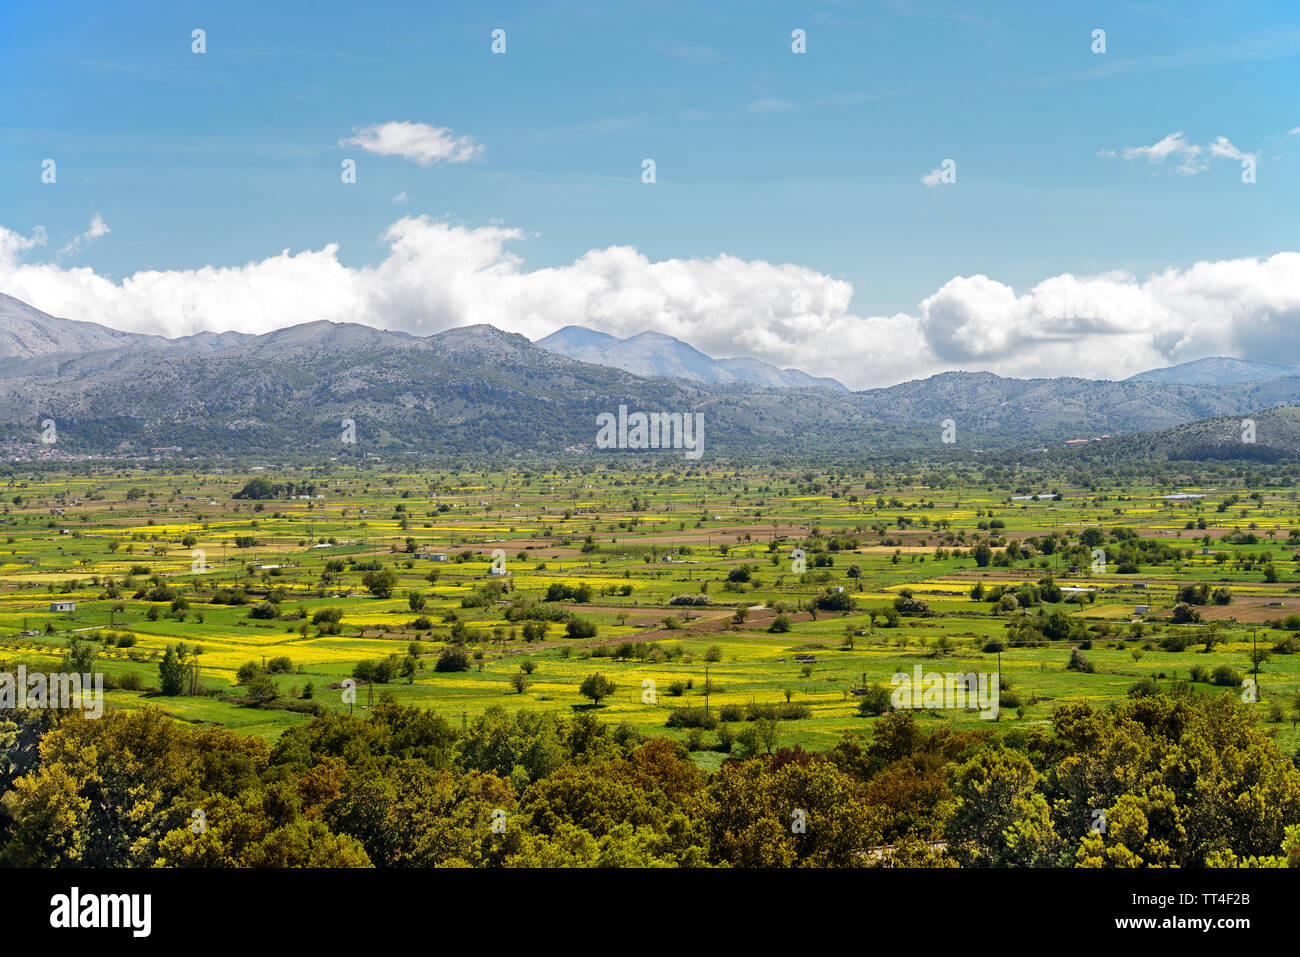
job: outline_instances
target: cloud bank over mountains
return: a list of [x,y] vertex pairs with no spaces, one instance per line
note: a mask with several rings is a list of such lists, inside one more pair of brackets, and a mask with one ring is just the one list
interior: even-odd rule
[[[41,257],[47,238],[39,227],[27,237],[0,225],[0,290],[56,316],[92,321],[128,331],[176,336],[208,330],[258,333],[315,319],[359,323],[424,335],[457,326],[484,322],[535,340],[573,323],[624,337],[650,330],[674,336],[715,357],[745,356],[838,379],[853,388],[880,386],[956,368],[1024,377],[1070,375],[1117,380],[1146,369],[1218,354],[1300,365],[1300,253],[1200,263],[1140,279],[1120,271],[1093,276],[1057,275],[1023,292],[983,275],[955,277],[920,302],[914,314],[867,316],[852,313],[853,285],[805,266],[744,260],[730,256],[652,261],[631,246],[592,249],[565,267],[529,269],[518,250],[526,235],[516,227],[455,225],[422,216],[398,218],[383,234],[389,253],[377,265],[353,269],[340,263],[338,243],[231,267],[136,272],[116,283],[87,267],[67,267]],[[85,236],[108,232],[101,219]]]

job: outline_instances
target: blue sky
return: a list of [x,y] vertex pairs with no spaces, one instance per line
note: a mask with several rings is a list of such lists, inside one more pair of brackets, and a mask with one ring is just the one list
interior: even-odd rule
[[[1294,3],[765,3],[493,4],[281,2],[6,2],[0,24],[0,227],[26,238],[43,226],[49,241],[23,252],[23,262],[68,271],[86,267],[113,284],[139,272],[231,267],[338,243],[337,261],[351,270],[377,266],[392,254],[384,232],[400,218],[425,216],[472,231],[497,225],[521,232],[503,243],[523,271],[570,267],[590,250],[632,246],[650,262],[722,256],[798,266],[852,285],[847,311],[856,317],[920,316],[919,304],[955,277],[983,276],[1021,292],[1050,277],[1123,271],[1139,281],[1166,270],[1296,250],[1300,216],[1300,125],[1300,17]],[[480,147],[472,160],[425,165],[343,144],[356,130],[396,121],[427,124]],[[788,362],[809,354],[775,347],[782,323],[736,350]],[[97,311],[29,275],[7,289]],[[1239,160],[1211,154],[1218,137],[1257,161],[1257,182],[1243,184]],[[1178,132],[1189,150],[1157,163],[1140,151]],[[921,179],[949,158],[956,162],[957,182],[927,187]],[[97,214],[111,231],[68,247]],[[1153,329],[1151,348],[1173,360],[1194,356],[1158,345],[1171,333]],[[340,161],[356,159],[357,183],[340,183]],[[41,183],[41,161],[57,161],[57,183]],[[505,29],[507,53],[492,55],[490,33]],[[943,366],[944,347],[930,343],[927,370]],[[190,52],[194,28],[206,30],[207,53]],[[807,31],[807,53],[790,51],[794,28]],[[87,317],[131,323],[120,306]],[[606,325],[620,334],[637,331],[635,315]],[[642,159],[656,160],[656,183],[641,182]],[[1106,53],[1092,53],[1092,30],[1106,32]],[[718,349],[700,325],[695,344]],[[595,311],[574,320],[598,325]]]

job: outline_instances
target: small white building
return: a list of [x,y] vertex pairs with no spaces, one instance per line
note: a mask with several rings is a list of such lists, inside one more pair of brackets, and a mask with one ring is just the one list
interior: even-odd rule
[[56,601],[50,603],[50,612],[73,612],[76,608],[76,601]]
[[439,562],[447,562],[447,555],[444,553],[431,553],[427,556],[430,561]]
[[1150,605],[1136,605],[1134,613],[1138,615],[1142,615],[1149,614],[1150,610]]

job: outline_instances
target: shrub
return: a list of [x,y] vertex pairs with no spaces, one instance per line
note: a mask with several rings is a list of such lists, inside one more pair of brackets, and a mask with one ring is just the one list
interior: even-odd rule
[[724,753],[730,753],[734,745],[736,737],[734,730],[726,723],[718,724],[717,730],[718,740],[718,750]]
[[566,635],[571,638],[576,638],[578,639],[595,637],[597,633],[597,627],[594,622],[577,617],[571,617],[566,624]]
[[447,645],[440,653],[435,665],[435,672],[462,672],[470,669],[470,659],[468,651],[464,647],[457,645]]
[[263,673],[262,667],[258,662],[250,661],[239,667],[236,674],[236,685],[242,685],[247,684],[255,678]]
[[353,677],[360,681],[383,684],[391,682],[398,673],[400,664],[395,654],[383,659],[373,659],[360,662],[354,667]]
[[750,703],[745,710],[745,717],[746,721],[769,720],[795,720],[811,717],[811,709],[807,704],[779,703]]
[[1159,643],[1160,647],[1165,651],[1170,652],[1184,652],[1190,643],[1190,636],[1182,632],[1169,632],[1162,637]]
[[1239,687],[1243,680],[1243,676],[1240,672],[1228,665],[1224,664],[1215,668],[1211,674],[1211,679],[1212,683],[1219,686],[1232,687]]
[[1284,654],[1292,654],[1300,652],[1300,638],[1295,635],[1287,635],[1279,637],[1272,647],[1273,653]]
[[679,707],[671,710],[665,726],[672,728],[702,728],[708,730],[714,729],[717,724],[717,718],[712,712],[708,712],[702,707]]
[[853,601],[847,592],[826,591],[815,599],[814,605],[818,610],[833,611],[848,611],[853,609]]
[[884,714],[892,709],[892,701],[889,688],[878,683],[870,686],[866,689],[866,694],[861,697],[858,707],[860,714],[867,716],[876,716]]
[[265,704],[273,701],[280,695],[274,683],[266,673],[260,673],[249,681],[246,695],[247,699],[255,704]]
[[1066,669],[1069,670],[1084,673],[1095,673],[1095,665],[1077,649],[1073,649]]
[[1130,697],[1148,697],[1156,695],[1160,692],[1156,680],[1150,676],[1145,676],[1129,688],[1128,693]]

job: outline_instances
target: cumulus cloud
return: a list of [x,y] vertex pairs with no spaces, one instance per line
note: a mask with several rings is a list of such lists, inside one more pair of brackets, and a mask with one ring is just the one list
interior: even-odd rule
[[[1160,167],[1172,160],[1176,161],[1175,170],[1183,175],[1194,175],[1209,168],[1207,157],[1258,161],[1258,154],[1241,151],[1224,136],[1217,136],[1210,144],[1200,145],[1188,141],[1182,131],[1177,131],[1148,146],[1125,147],[1121,154],[1125,160],[1145,160],[1150,166]],[[1113,149],[1100,150],[1098,156],[1105,158],[1114,158],[1117,154]]]
[[0,263],[17,262],[20,255],[39,246],[46,246],[48,239],[44,226],[35,226],[31,237],[25,237],[16,232],[0,227]]
[[398,156],[415,162],[425,167],[441,163],[458,164],[468,162],[485,151],[483,145],[464,135],[454,135],[451,130],[410,121],[398,122],[394,121],[353,129],[353,136],[339,141],[339,146],[356,146],[368,152],[382,156]]
[[982,276],[954,278],[920,304],[920,323],[938,358],[950,364],[991,369],[1010,376],[1075,375],[1098,378],[1122,378],[1144,369],[1215,355],[1230,355],[1300,365],[1300,338],[1293,331],[1300,322],[1300,252],[1282,252],[1268,258],[1202,262],[1184,270],[1171,269],[1142,281],[1120,271],[1082,278],[1067,274],[1045,280],[1020,296],[1011,287]]
[[942,180],[943,171],[941,168],[937,168],[921,177],[922,183],[928,187],[939,186]]
[[524,231],[502,225],[470,227],[410,215],[397,220],[382,234],[389,251],[376,265],[353,269],[340,263],[338,245],[277,255],[239,266],[137,272],[116,283],[90,270],[35,260],[44,235],[23,236],[0,226],[0,290],[55,315],[100,322],[116,328],[175,336],[206,330],[258,332],[323,318],[427,335],[456,326],[483,322],[536,339],[570,323],[584,325],[622,337],[649,330],[675,336],[716,357],[746,356],[839,379],[855,389],[883,385],[953,369],[981,369],[1012,376],[1074,375],[1117,379],[1151,368],[1215,354],[1300,364],[1300,253],[1202,263],[1140,279],[1120,271],[1092,276],[1058,275],[1022,292],[984,275],[955,277],[922,301],[916,311],[887,316],[858,314],[851,307],[852,285],[808,267],[727,256],[652,261],[632,246],[593,249],[567,265],[529,270],[520,254]]

